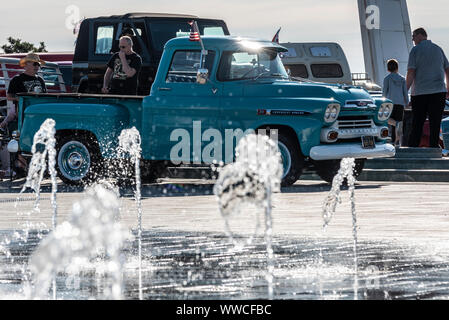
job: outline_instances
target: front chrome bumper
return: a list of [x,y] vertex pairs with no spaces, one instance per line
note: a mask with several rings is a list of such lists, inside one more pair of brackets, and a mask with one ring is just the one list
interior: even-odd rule
[[376,147],[372,149],[366,149],[362,148],[361,144],[349,143],[347,144],[341,144],[323,145],[312,147],[310,151],[310,157],[314,160],[332,160],[346,158],[354,158],[358,159],[367,158],[376,158],[391,157],[395,156],[396,151],[394,146],[390,144],[382,144],[376,145]]
[[373,136],[382,140],[386,140],[381,135],[382,130],[387,129],[388,131],[388,127],[384,126],[378,126],[374,125],[370,119],[367,123],[371,127],[353,128],[341,128],[338,124],[335,126],[324,128],[321,131],[321,136],[320,138],[321,142],[330,143],[334,142],[337,140],[329,140],[328,135],[331,132],[338,132],[338,137],[337,141],[340,140],[358,138],[362,136]]

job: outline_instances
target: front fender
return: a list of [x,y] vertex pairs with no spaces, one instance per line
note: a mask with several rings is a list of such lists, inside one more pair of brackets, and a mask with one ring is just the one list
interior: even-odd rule
[[303,155],[308,157],[312,147],[320,144],[320,137],[322,125],[322,122],[316,119],[312,118],[302,118],[296,117],[288,119],[275,119],[275,117],[267,117],[256,122],[252,125],[256,128],[267,127],[275,128],[273,127],[289,127],[295,132]]
[[25,110],[23,123],[20,138],[20,150],[27,152],[31,152],[34,134],[39,130],[41,125],[46,119],[51,118],[55,120],[56,124],[56,131],[61,130],[79,130],[88,131],[95,135],[99,144],[103,157],[110,157],[115,154],[115,150],[118,144],[118,137],[122,129],[129,127],[129,113],[126,108],[118,105],[108,104],[85,104],[63,103],[44,103],[28,106]]
[[250,127],[257,128],[271,126],[286,126],[291,128],[296,133],[301,150],[304,156],[309,156],[311,148],[320,144],[321,127],[331,125],[324,122],[324,115],[326,108],[330,103],[339,103],[333,99],[311,98],[298,98],[283,98],[267,99],[256,104],[263,107],[266,113],[258,111],[258,115],[255,122],[250,125]]

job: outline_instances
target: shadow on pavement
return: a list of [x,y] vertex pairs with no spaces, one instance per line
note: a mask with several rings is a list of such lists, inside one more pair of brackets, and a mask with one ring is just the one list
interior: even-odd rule
[[[171,197],[194,196],[200,196],[213,195],[213,189],[215,180],[193,179],[186,180],[166,179],[161,179],[158,183],[148,184],[142,184],[141,194],[143,199],[154,197]],[[331,190],[331,185],[324,183],[319,183],[315,181],[300,181],[294,185],[280,189],[282,193],[304,193],[327,192]],[[12,183],[8,180],[0,182],[0,194],[11,193],[20,193],[25,182],[25,178],[14,180]],[[58,180],[58,193],[79,193],[85,190],[85,186],[73,186],[67,185]],[[119,186],[120,197],[134,197],[134,193],[135,189],[133,184],[128,184]],[[381,188],[384,184],[370,184],[364,185],[362,181],[356,184],[356,189],[366,189]],[[45,179],[41,186],[41,194],[51,193],[51,180]],[[34,192],[29,187],[23,194],[29,194]],[[343,187],[342,190],[347,190],[347,187]]]

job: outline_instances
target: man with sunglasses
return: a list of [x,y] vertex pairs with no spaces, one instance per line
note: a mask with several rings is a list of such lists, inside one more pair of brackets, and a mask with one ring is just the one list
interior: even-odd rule
[[[24,72],[12,78],[8,87],[7,96],[8,103],[10,107],[8,110],[6,118],[0,123],[0,129],[3,130],[7,127],[10,131],[17,130],[17,108],[19,100],[17,96],[18,93],[28,93],[32,92],[39,93],[45,93],[47,92],[44,80],[39,76],[37,74],[41,65],[45,64],[45,62],[39,58],[39,55],[35,53],[28,53],[25,57],[20,60],[19,64],[24,70]],[[13,173],[10,167],[9,154],[5,146],[0,152],[0,156],[2,164],[2,170],[0,170],[0,178],[4,177],[8,177]]]
[[119,45],[120,51],[114,54],[109,61],[107,65],[108,67],[105,73],[102,93],[106,93],[122,95],[137,95],[138,79],[139,72],[142,64],[142,59],[137,53],[133,51],[133,40],[128,36],[123,36],[120,38]]

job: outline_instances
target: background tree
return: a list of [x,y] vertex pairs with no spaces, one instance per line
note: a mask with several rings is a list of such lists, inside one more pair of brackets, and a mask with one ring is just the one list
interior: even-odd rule
[[6,53],[18,53],[39,52],[47,52],[44,42],[40,42],[39,47],[35,47],[32,43],[27,42],[20,39],[16,39],[12,37],[8,37],[7,40],[9,42],[1,47],[4,51]]

